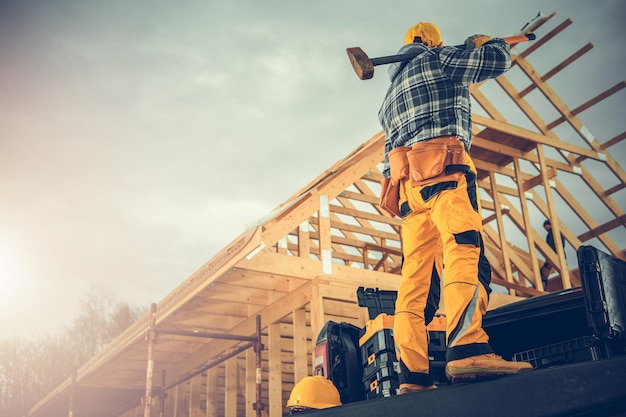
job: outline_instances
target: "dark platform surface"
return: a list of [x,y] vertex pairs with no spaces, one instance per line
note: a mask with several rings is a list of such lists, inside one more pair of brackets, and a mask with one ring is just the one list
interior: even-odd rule
[[375,417],[386,416],[400,417],[404,416],[453,417],[462,416],[501,417],[560,416],[591,417],[626,416],[626,356],[611,358],[537,370],[524,374],[478,382],[445,386],[429,391],[362,401],[324,410],[306,413],[308,417]]

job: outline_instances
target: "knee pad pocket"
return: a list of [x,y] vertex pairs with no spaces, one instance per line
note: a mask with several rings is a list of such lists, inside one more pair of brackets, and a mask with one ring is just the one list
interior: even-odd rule
[[455,240],[457,244],[462,245],[460,244],[472,245],[476,247],[480,247],[480,242],[481,240],[479,232],[475,230],[468,230],[454,235]]

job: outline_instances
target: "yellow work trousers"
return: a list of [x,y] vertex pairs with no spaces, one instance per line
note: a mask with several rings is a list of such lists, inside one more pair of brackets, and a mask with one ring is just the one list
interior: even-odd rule
[[463,164],[468,169],[446,175],[440,183],[436,177],[426,185],[413,186],[410,178],[402,179],[400,186],[400,207],[402,215],[402,237],[403,259],[402,274],[396,302],[394,322],[394,340],[400,365],[400,382],[427,385],[432,384],[429,369],[427,324],[432,318],[432,306],[427,305],[432,301],[433,279],[438,286],[441,276],[444,283],[443,292],[447,325],[447,361],[493,352],[488,343],[488,336],[482,328],[482,317],[487,310],[491,269],[484,255],[482,221],[476,181],[476,169],[469,155],[465,152]]

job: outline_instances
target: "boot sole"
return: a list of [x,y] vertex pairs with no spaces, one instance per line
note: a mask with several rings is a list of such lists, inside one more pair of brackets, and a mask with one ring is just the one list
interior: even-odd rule
[[431,387],[426,387],[422,389],[400,388],[399,391],[399,395],[402,395],[415,392],[420,392],[429,391],[435,389],[437,389],[437,386],[433,386]]
[[445,372],[447,377],[452,383],[465,382],[469,382],[479,380],[491,379],[511,375],[529,372],[533,370],[533,368],[524,368],[517,370],[513,370],[504,368],[494,369],[489,369],[477,367],[470,367],[466,368],[453,368],[451,373],[447,368]]

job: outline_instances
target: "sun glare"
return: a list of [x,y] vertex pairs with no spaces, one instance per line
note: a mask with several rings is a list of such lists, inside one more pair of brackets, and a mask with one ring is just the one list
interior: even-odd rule
[[17,288],[17,259],[12,249],[4,242],[0,242],[0,303],[4,304],[7,301],[14,295]]

